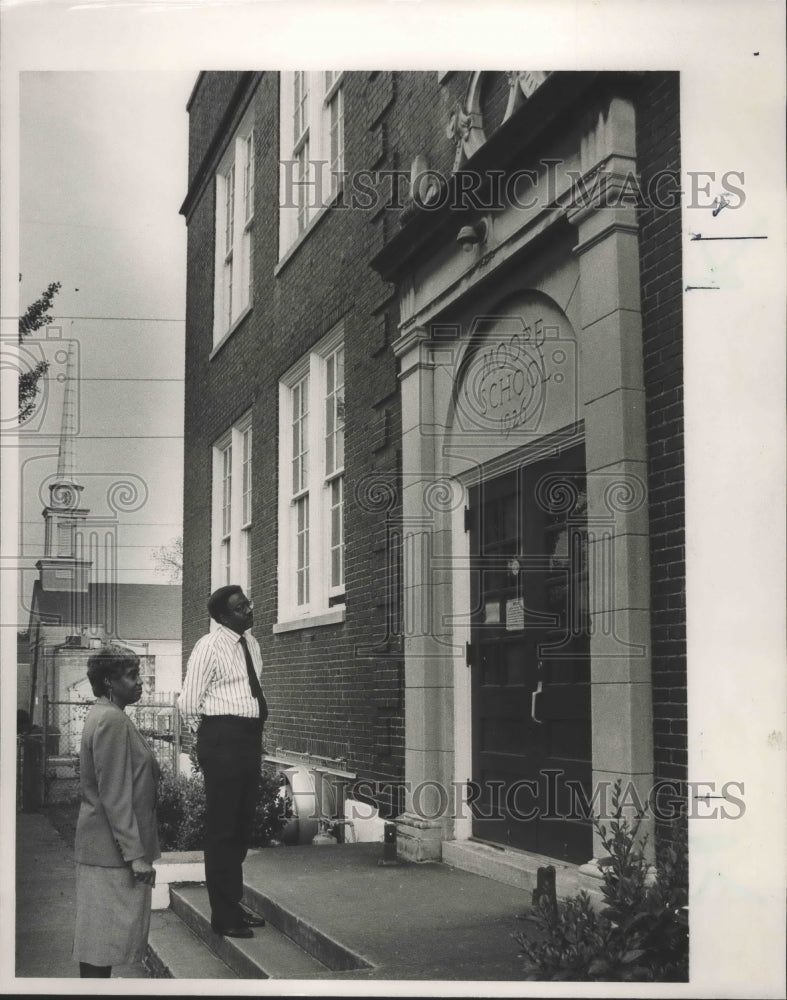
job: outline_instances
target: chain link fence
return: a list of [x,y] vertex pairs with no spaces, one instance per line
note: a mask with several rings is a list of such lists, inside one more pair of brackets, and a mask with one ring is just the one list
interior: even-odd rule
[[[35,727],[30,733],[17,738],[17,808],[29,810],[45,805],[76,800],[79,796],[79,754],[84,721],[93,701],[55,701],[44,698],[44,727]],[[160,766],[177,771],[180,753],[180,721],[174,693],[156,693],[127,708],[126,712],[148,743]]]

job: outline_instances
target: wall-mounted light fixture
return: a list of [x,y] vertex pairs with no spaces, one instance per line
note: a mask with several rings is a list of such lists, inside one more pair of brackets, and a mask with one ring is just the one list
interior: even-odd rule
[[488,222],[484,219],[480,219],[474,223],[462,226],[459,231],[456,238],[457,242],[465,252],[470,252],[474,247],[484,243],[488,235]]

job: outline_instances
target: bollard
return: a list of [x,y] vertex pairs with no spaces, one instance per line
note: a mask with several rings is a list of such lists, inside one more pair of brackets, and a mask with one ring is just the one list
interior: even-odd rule
[[551,921],[557,920],[556,873],[553,865],[537,868],[537,885],[532,894],[532,904],[535,909],[542,905]]
[[396,823],[389,821],[384,824],[383,853],[383,857],[378,862],[378,866],[388,866],[400,864],[397,856]]

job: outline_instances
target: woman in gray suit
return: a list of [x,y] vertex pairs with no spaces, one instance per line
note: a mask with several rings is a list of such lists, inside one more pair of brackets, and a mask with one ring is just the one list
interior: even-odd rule
[[77,826],[75,846],[77,898],[74,957],[80,964],[80,977],[110,977],[112,966],[141,960],[145,952],[149,928],[152,886],[156,877],[152,862],[160,856],[156,816],[157,786],[160,772],[152,751],[125,712],[126,706],[141,699],[140,660],[133,651],[121,646],[107,646],[88,659],[87,674],[96,700],[85,719],[80,752],[80,789],[82,798]]

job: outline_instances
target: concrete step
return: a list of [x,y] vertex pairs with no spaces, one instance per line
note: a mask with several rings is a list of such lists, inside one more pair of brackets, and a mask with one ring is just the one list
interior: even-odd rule
[[192,979],[238,979],[237,974],[212,952],[201,938],[191,931],[181,918],[170,909],[153,911],[152,915],[145,964],[155,978]]
[[[297,979],[322,978],[327,970],[325,965],[279,929],[271,914],[251,900],[245,900],[249,908],[266,917],[266,926],[254,929],[254,937],[249,939],[228,938],[215,933],[210,926],[210,907],[205,886],[172,886],[170,896],[170,912],[179,918],[236,977],[247,979]],[[195,978],[192,973],[187,978]]]
[[244,886],[244,902],[251,910],[264,916],[269,925],[275,926],[307,953],[321,963],[323,969],[339,972],[371,969],[371,964],[354,951],[331,936],[306,919],[289,910],[284,905],[247,883]]

